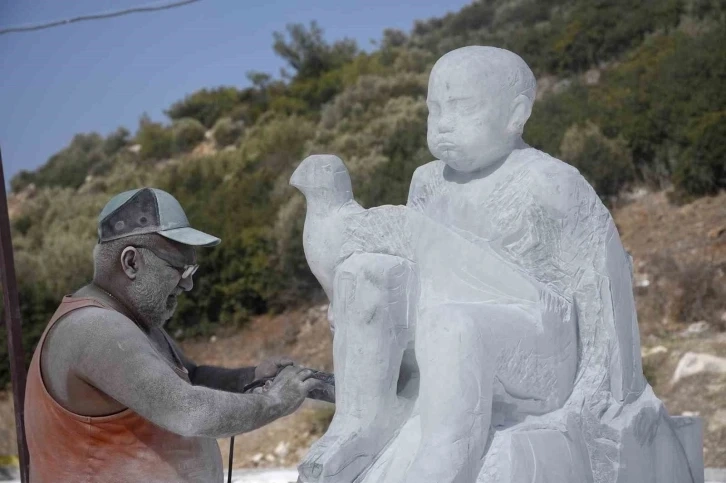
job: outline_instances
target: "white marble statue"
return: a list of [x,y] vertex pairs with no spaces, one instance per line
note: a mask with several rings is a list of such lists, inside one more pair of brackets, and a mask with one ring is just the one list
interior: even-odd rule
[[331,301],[329,316],[334,333],[334,361],[336,381],[336,414],[328,431],[312,448],[300,465],[300,481],[308,483],[703,483],[701,420],[669,416],[643,376],[632,286],[632,266],[608,210],[576,169],[523,143],[521,136],[535,98],[536,80],[525,62],[516,54],[492,47],[470,46],[444,54],[431,71],[428,94],[428,145],[436,160],[415,170],[406,206],[384,206],[365,210],[354,201],[350,179],[342,160],[330,155],[313,155],[302,162],[290,180],[307,198],[304,244],[307,260]]

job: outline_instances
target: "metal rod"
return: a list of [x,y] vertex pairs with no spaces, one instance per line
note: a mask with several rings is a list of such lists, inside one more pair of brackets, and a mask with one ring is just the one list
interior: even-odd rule
[[234,441],[235,437],[233,435],[230,440],[229,458],[228,469],[228,479],[227,483],[231,483],[232,479],[233,454],[234,448]]
[[0,273],[4,299],[4,312],[6,324],[10,367],[14,406],[21,481],[25,483],[29,482],[29,455],[26,441],[24,425],[24,405],[26,381],[26,371],[22,344],[20,311],[10,229],[9,216],[1,150],[0,153]]

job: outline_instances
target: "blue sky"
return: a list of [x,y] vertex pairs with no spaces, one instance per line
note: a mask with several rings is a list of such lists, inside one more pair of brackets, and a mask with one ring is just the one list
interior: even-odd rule
[[[415,20],[439,16],[468,4],[469,0],[203,0],[177,9],[77,23],[45,30],[0,36],[0,138],[7,182],[21,169],[34,169],[68,144],[75,133],[95,131],[105,135],[122,125],[135,132],[140,115],[146,111],[154,120],[166,120],[163,110],[197,89],[222,85],[247,86],[246,72],[251,70],[267,72],[277,77],[285,62],[272,51],[273,31],[284,31],[287,24],[317,21],[329,42],[346,37],[355,39],[362,48],[371,50],[370,39],[380,40],[384,28],[397,28],[409,32]],[[143,5],[165,3],[145,0],[0,0],[0,26],[5,27],[49,21]]]

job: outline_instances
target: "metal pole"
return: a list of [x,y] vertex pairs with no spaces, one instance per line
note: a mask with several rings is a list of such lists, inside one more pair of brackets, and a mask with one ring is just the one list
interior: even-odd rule
[[10,368],[14,402],[18,452],[19,456],[21,481],[25,483],[29,482],[29,457],[24,428],[24,405],[26,381],[26,373],[21,334],[21,326],[19,302],[12,247],[7,199],[1,151],[0,154],[0,273],[4,299],[4,310],[7,332]]

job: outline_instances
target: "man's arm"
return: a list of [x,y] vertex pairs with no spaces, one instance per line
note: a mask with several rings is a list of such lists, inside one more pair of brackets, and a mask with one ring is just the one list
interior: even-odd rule
[[203,365],[199,366],[186,356],[178,345],[172,338],[165,334],[166,338],[173,347],[187,370],[192,384],[196,386],[202,386],[214,389],[231,392],[241,392],[244,387],[255,380],[255,376],[256,366],[232,369],[214,366]]
[[72,375],[88,383],[155,424],[175,433],[187,436],[222,438],[256,429],[294,411],[303,402],[309,391],[320,386],[320,382],[309,378],[311,373],[298,367],[286,367],[266,392],[259,394],[238,394],[192,385],[177,375],[170,366],[151,345],[150,341],[134,324],[121,314],[109,310],[90,308],[79,313],[78,317],[64,323],[64,334],[73,341],[74,361]]

